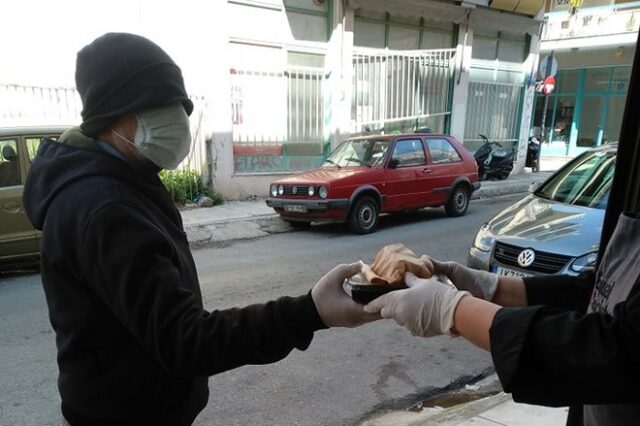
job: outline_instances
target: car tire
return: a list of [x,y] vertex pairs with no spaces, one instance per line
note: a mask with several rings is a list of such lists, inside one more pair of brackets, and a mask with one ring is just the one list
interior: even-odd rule
[[539,160],[537,159],[533,161],[532,166],[532,172],[539,172]]
[[378,222],[378,205],[372,197],[365,196],[356,200],[350,213],[348,219],[349,226],[352,231],[359,234],[367,234],[372,232],[376,229]]
[[457,185],[453,190],[450,195],[448,200],[445,205],[445,210],[448,215],[452,217],[456,217],[461,216],[465,214],[469,204],[469,191],[466,186],[462,185]]

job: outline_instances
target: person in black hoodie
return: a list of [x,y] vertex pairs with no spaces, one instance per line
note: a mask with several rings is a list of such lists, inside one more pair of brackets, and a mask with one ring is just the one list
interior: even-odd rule
[[342,291],[342,281],[360,271],[359,263],[338,266],[321,278],[308,294],[297,297],[283,297],[268,303],[210,312],[204,309],[195,265],[191,255],[178,210],[156,174],[163,168],[175,168],[189,152],[190,138],[188,116],[194,108],[185,91],[180,69],[162,49],[142,36],[109,32],[82,49],[77,55],[76,82],[83,104],[81,127],[69,130],[56,141],[47,139],[41,145],[29,171],[24,193],[24,206],[35,228],[42,230],[41,260],[42,280],[58,350],[59,386],[63,419],[72,425],[190,425],[208,401],[207,376],[244,365],[273,363],[287,356],[293,349],[306,350],[315,331],[329,327],[351,327],[380,318],[366,312]]

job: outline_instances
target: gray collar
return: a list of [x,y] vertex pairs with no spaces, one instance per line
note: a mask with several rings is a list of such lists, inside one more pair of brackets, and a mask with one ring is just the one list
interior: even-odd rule
[[99,146],[106,152],[118,158],[119,158],[128,163],[129,162],[127,158],[118,150],[109,144],[99,139],[94,139],[98,146]]

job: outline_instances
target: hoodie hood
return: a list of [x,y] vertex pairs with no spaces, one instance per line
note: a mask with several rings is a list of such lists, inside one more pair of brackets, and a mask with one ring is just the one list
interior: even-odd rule
[[46,139],[42,142],[30,167],[23,193],[23,202],[27,216],[36,229],[42,230],[49,207],[59,194],[81,179],[98,176],[103,176],[125,182],[140,192],[142,196],[158,200],[162,204],[173,206],[171,199],[157,175],[141,166],[134,167],[126,161],[106,152],[91,138],[82,133],[76,126],[64,133],[57,141]]

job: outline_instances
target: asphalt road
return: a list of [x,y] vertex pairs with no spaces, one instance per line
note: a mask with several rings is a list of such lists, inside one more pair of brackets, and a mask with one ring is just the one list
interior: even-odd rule
[[[428,339],[416,338],[392,322],[380,321],[355,329],[337,329],[318,332],[308,350],[304,352],[295,351],[286,359],[268,366],[247,366],[210,378],[210,402],[196,421],[195,425],[353,425],[385,410],[404,409],[449,387],[464,383],[491,371],[491,356],[460,339],[441,337]],[[383,218],[378,232],[364,236],[351,235],[340,225],[315,226],[310,230],[269,236],[253,240],[231,242],[221,247],[200,249],[194,252],[207,310],[220,309],[264,301],[283,295],[304,294],[327,271],[338,263],[362,260],[371,262],[379,248],[386,244],[402,242],[417,252],[429,254],[437,258],[465,261],[468,248],[479,226],[499,210],[519,199],[521,195],[472,202],[467,215],[460,218],[448,218],[442,209],[425,210],[415,214]],[[59,425],[59,398],[56,387],[55,338],[50,326],[39,274],[0,277],[0,425]]]

